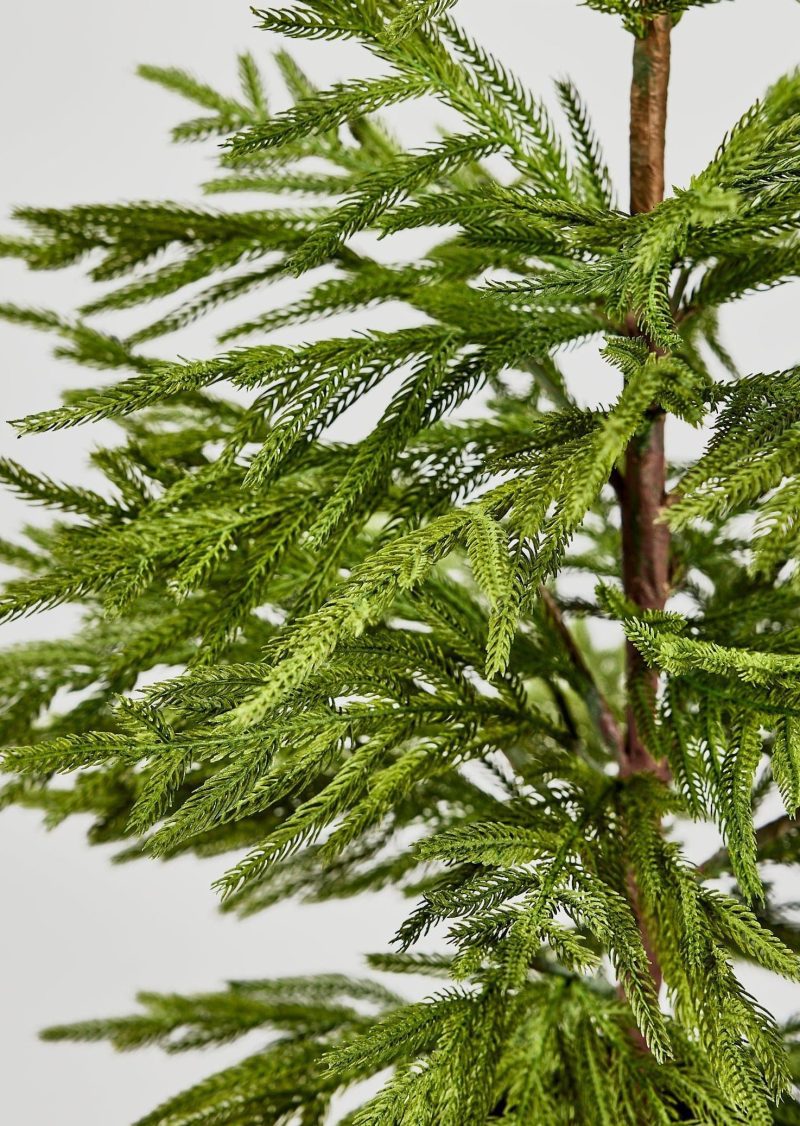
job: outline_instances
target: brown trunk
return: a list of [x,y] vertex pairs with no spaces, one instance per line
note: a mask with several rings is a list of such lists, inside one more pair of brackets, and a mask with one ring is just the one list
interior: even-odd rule
[[[622,509],[623,586],[627,597],[642,609],[664,609],[668,592],[670,540],[669,529],[657,520],[665,499],[666,468],[664,442],[664,414],[654,408],[648,427],[637,434],[630,443],[625,456],[625,485]],[[631,700],[632,693],[643,688],[649,697],[655,695],[658,672],[648,669],[635,647],[628,643],[626,656],[628,693],[627,728],[621,767],[623,775],[644,771],[652,771],[667,780],[666,767],[653,759],[641,738]]]
[[631,213],[637,214],[651,210],[663,200],[665,183],[664,164],[668,90],[670,73],[671,19],[667,14],[653,17],[645,37],[635,40],[633,59],[633,72],[630,109],[630,169]]
[[[670,541],[668,528],[656,522],[665,498],[666,471],[663,412],[655,404],[645,425],[633,439],[626,450],[624,484],[621,507],[624,592],[630,600],[643,609],[663,609],[668,595]],[[635,39],[630,114],[630,163],[631,213],[636,214],[653,209],[664,197],[664,165],[668,86],[670,69],[670,16],[654,16],[644,37]],[[631,702],[634,694],[644,689],[649,696],[655,693],[657,674],[647,669],[637,650],[627,644],[627,688],[628,694],[627,729],[620,762],[622,776],[648,771],[667,781],[669,776],[666,765],[655,760],[644,743]],[[631,874],[630,891],[656,989],[661,985],[662,971],[640,907],[638,890]],[[635,320],[631,319],[630,331],[640,334]]]

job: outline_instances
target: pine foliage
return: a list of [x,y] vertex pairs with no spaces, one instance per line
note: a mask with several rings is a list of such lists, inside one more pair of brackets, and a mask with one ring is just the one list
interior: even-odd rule
[[[223,95],[182,70],[144,66],[141,75],[194,104],[174,139],[220,143],[218,175],[204,186],[212,199],[256,195],[254,206],[192,206],[150,201],[17,210],[21,233],[0,246],[35,270],[83,264],[102,290],[74,319],[6,304],[4,319],[54,334],[58,355],[115,376],[15,425],[25,435],[113,420],[120,438],[90,455],[106,484],[95,492],[0,461],[5,486],[57,516],[16,542],[0,541],[0,560],[15,570],[1,597],[6,620],[68,603],[81,607],[83,623],[72,637],[19,645],[0,654],[3,801],[42,810],[49,825],[88,813],[92,842],[118,842],[120,858],[223,855],[218,883],[224,910],[250,915],[284,899],[326,900],[397,886],[413,901],[391,952],[370,956],[371,976],[243,981],[204,996],[142,995],[139,1014],[50,1029],[45,1036],[186,1051],[263,1033],[261,1048],[141,1118],[138,1126],[348,1123],[357,1126],[800,1122],[798,1025],[780,1026],[742,986],[736,967],[748,961],[792,983],[800,980],[800,929],[775,890],[771,866],[800,864],[800,598],[800,369],[738,376],[717,334],[722,306],[800,274],[800,71],[783,76],[735,126],[694,181],[643,215],[621,211],[586,104],[570,81],[558,82],[553,112],[454,22],[451,0],[304,0],[256,13],[260,26],[287,39],[356,40],[382,64],[382,74],[318,89],[282,47],[266,82],[252,55],[239,58],[240,92]],[[624,582],[617,499],[626,497],[625,457],[663,411],[712,434],[694,464],[669,466],[670,492],[659,519],[672,533],[671,603],[665,611],[632,601]],[[302,278],[303,296],[225,328],[213,358],[177,360],[166,337],[217,307],[290,275]],[[422,96],[443,103],[461,124],[408,150],[376,114]],[[363,327],[297,345],[276,342],[280,329],[395,304],[405,312],[402,328]],[[655,16],[677,19],[704,0],[587,0],[643,38]],[[598,403],[581,407],[569,385],[565,350],[581,341],[597,344]],[[700,863],[680,842],[686,821],[715,825],[723,847]],[[638,727],[655,771],[619,770],[626,723]],[[426,1001],[406,1001],[375,974],[437,978]],[[330,430],[356,404],[376,419],[366,436],[343,443]],[[101,315],[142,307],[142,325],[124,339],[99,326]],[[383,1083],[341,1117],[337,1095],[381,1074]],[[401,257],[409,231],[431,234],[424,256]],[[642,666],[638,678],[622,675],[624,645]],[[778,799],[785,813],[769,822],[762,810]],[[282,109],[266,95],[280,77]]]

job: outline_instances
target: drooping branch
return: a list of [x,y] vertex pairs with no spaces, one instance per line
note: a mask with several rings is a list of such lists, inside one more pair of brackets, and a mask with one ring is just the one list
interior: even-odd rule
[[[772,847],[779,845],[784,838],[796,835],[800,827],[797,819],[784,814],[765,824],[756,829],[756,845],[759,855]],[[697,866],[699,871],[707,878],[713,878],[730,869],[730,856],[727,848],[722,847]]]
[[541,587],[539,592],[542,603],[553,626],[564,646],[567,656],[585,685],[588,709],[603,741],[610,749],[618,754],[622,752],[624,745],[624,737],[611,707],[586,661],[562,614],[561,609],[552,594],[545,587]]

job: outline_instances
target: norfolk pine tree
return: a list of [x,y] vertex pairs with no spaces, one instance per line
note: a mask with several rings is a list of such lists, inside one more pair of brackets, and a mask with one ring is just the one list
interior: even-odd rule
[[[91,842],[120,842],[120,858],[221,855],[222,909],[248,915],[289,897],[320,901],[393,885],[410,896],[409,915],[388,950],[370,955],[363,981],[337,976],[241,981],[204,996],[142,995],[138,1014],[49,1029],[45,1036],[192,1050],[261,1031],[256,1052],[147,1114],[138,1126],[349,1123],[353,1126],[800,1123],[800,1023],[781,1027],[741,986],[735,966],[750,961],[792,983],[800,979],[800,928],[775,888],[776,867],[800,864],[795,815],[800,799],[800,370],[740,374],[718,335],[717,316],[724,304],[800,274],[800,71],[782,76],[736,124],[692,183],[664,196],[664,144],[672,27],[705,0],[586,0],[624,24],[633,41],[630,207],[620,206],[580,93],[559,81],[560,121],[459,26],[449,0],[303,0],[255,12],[261,27],[290,39],[357,40],[382,63],[381,74],[319,89],[284,49],[273,60],[291,107],[272,111],[253,57],[239,59],[241,93],[219,93],[181,70],[144,66],[141,74],[199,106],[174,138],[222,143],[209,195],[255,193],[253,209],[145,203],[18,209],[27,231],[1,244],[36,270],[87,262],[91,278],[110,284],[76,319],[5,305],[5,318],[56,334],[60,355],[113,374],[101,388],[69,392],[63,405],[15,423],[25,435],[113,418],[121,438],[90,455],[108,483],[98,491],[37,476],[10,459],[1,464],[6,485],[59,515],[1,550],[18,574],[4,589],[6,618],[75,602],[84,623],[74,637],[19,646],[2,654],[4,801],[43,810],[49,824],[88,813]],[[304,278],[304,297],[226,330],[212,359],[160,358],[155,342],[217,306],[289,275]],[[274,342],[278,329],[395,302],[407,311],[404,328],[361,330],[295,347]],[[377,114],[423,95],[440,100],[461,124],[418,148],[402,148]],[[382,384],[389,403],[366,438],[345,445],[328,437],[332,422]],[[563,371],[566,345],[597,340],[596,406],[581,408]],[[174,308],[124,339],[101,331],[99,315],[173,296]],[[690,465],[666,460],[666,416],[711,429],[704,453]],[[716,825],[724,846],[697,865],[679,842],[686,821]],[[337,1111],[336,1094],[382,1072],[384,1083],[353,1112]],[[385,973],[437,978],[426,1001],[407,1003]],[[421,260],[403,261],[404,235],[434,232]],[[786,812],[767,818],[777,793]]]

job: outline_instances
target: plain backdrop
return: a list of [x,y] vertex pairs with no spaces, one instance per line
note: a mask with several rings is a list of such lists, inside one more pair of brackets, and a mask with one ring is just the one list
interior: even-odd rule
[[[12,810],[0,816],[0,1120],[18,1126],[125,1126],[161,1099],[242,1054],[241,1046],[202,1055],[166,1057],[154,1050],[119,1057],[106,1046],[43,1045],[35,1036],[45,1024],[129,1012],[137,989],[188,991],[214,988],[226,978],[333,970],[358,971],[362,952],[385,947],[407,906],[390,893],[313,908],[289,903],[244,923],[219,915],[209,886],[222,863],[190,860],[111,867],[108,849],[88,849],[77,821],[46,835],[36,814]],[[168,128],[193,112],[181,101],[134,77],[137,62],[182,66],[221,88],[234,88],[236,52],[247,48],[266,64],[276,41],[253,28],[254,19],[243,0],[140,0],[135,5],[103,0],[8,5],[0,47],[1,224],[11,231],[8,215],[13,204],[53,205],[138,199],[200,200],[199,183],[213,174],[214,146],[173,146],[168,141]],[[667,179],[681,185],[704,166],[725,132],[775,76],[798,64],[800,6],[792,0],[735,0],[688,14],[675,32]],[[541,94],[550,97],[551,79],[570,74],[590,104],[617,182],[624,185],[630,41],[614,21],[566,0],[462,0],[457,12],[468,28]],[[735,305],[725,315],[726,340],[745,370],[773,370],[797,362],[798,288],[793,286]],[[2,324],[2,419],[14,418],[55,404],[63,387],[85,385],[95,377],[51,359],[48,339]],[[100,427],[16,441],[9,426],[1,425],[0,452],[62,479],[86,481],[86,452],[109,432]],[[0,300],[71,312],[90,292],[80,270],[35,275],[13,262],[0,263]],[[375,63],[353,46],[299,43],[291,47],[320,84],[375,70]],[[232,320],[230,311],[158,345],[159,354],[209,355],[215,330]],[[0,643],[59,634],[74,620],[69,609],[2,628]],[[750,972],[746,980],[774,1011],[784,1016],[800,1006],[798,990]],[[590,351],[572,361],[583,398],[607,402],[607,376]],[[409,144],[433,137],[431,106],[401,111],[396,128]],[[0,497],[4,535],[40,516],[6,495]],[[697,438],[675,428],[671,440],[680,450],[696,448]],[[267,299],[255,294],[244,313],[263,308]],[[347,424],[360,431],[369,420],[355,417]],[[291,297],[295,282],[288,282],[280,295]]]

